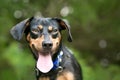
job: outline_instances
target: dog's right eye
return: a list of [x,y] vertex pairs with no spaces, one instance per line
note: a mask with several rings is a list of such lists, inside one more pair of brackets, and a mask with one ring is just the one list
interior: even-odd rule
[[37,29],[32,29],[32,33],[37,34],[38,34],[39,30]]
[[53,38],[57,38],[58,34],[58,30],[56,29],[55,28],[52,32],[52,36]]
[[31,29],[31,37],[35,39],[39,36],[39,30],[37,29]]

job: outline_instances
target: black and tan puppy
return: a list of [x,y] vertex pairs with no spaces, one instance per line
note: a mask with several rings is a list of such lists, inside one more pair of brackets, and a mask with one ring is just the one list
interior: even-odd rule
[[63,46],[62,42],[62,38],[61,31],[66,29],[68,37],[68,41],[71,42],[72,40],[72,38],[69,25],[64,21],[62,19],[56,18],[47,18],[33,17],[28,19],[27,19],[19,23],[12,28],[11,31],[10,31],[14,39],[18,40],[19,42],[23,36],[24,33],[25,35],[26,41],[27,41],[33,53],[36,60],[36,74],[37,80],[82,80],[82,77],[81,70],[80,66],[72,54],[67,48]]

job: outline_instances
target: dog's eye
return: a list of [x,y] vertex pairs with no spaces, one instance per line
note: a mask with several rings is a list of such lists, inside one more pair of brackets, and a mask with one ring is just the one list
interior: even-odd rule
[[31,32],[31,37],[35,39],[39,36],[39,30],[37,29],[32,29]]
[[36,34],[38,34],[39,30],[37,29],[32,29],[32,32]]
[[55,29],[54,28],[53,32],[57,32],[59,30]]
[[58,34],[58,30],[56,29],[55,28],[52,32],[52,36],[53,38],[57,38]]

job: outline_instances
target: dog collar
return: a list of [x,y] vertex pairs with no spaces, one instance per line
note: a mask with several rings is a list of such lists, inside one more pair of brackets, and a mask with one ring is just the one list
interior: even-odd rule
[[63,51],[60,51],[60,52],[57,57],[53,62],[53,66],[52,70],[57,70],[55,69],[61,68],[60,62],[61,64],[62,60]]

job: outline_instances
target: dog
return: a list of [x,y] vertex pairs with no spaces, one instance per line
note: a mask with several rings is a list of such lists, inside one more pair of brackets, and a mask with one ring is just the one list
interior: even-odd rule
[[72,42],[72,37],[70,29],[70,27],[67,22],[62,19],[58,18],[46,18],[36,17],[32,17],[27,19],[26,19],[15,25],[10,31],[11,34],[15,40],[19,41],[25,36],[26,41],[28,44],[33,54],[36,61],[35,69],[36,73],[36,76],[37,80],[83,80],[82,77],[82,72],[81,67],[75,58],[70,50],[63,45],[62,40],[62,36],[61,32],[64,30],[66,30],[66,31],[68,38],[67,38],[69,42]]

